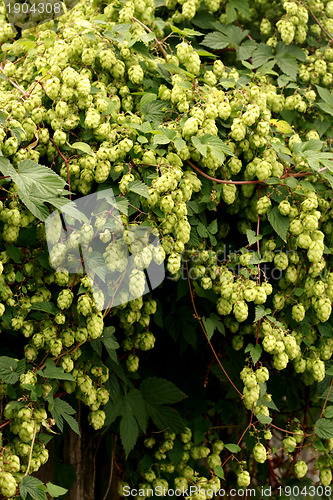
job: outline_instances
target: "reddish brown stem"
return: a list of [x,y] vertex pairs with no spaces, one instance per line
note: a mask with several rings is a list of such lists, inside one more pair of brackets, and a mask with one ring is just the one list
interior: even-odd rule
[[195,303],[191,284],[189,274],[188,263],[186,259],[186,261],[187,275],[190,293],[192,303],[196,319],[198,320],[210,347],[212,351],[217,362],[230,383],[235,390],[239,395],[242,399],[243,398],[242,394],[235,385],[230,378],[222,364],[219,359],[218,356],[209,339],[205,328],[199,315],[198,314]]
[[328,37],[332,42],[333,40],[332,36],[326,31],[326,30],[317,18],[313,12],[309,9],[308,10],[312,16],[315,20],[318,25],[319,25],[322,30]]

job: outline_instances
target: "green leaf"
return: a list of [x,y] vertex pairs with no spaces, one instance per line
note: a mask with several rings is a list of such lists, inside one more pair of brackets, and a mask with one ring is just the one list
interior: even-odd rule
[[54,196],[55,193],[62,194],[66,183],[61,177],[48,167],[39,164],[29,159],[21,161],[18,165],[18,171],[13,180],[24,193],[24,194],[29,195],[32,189],[35,188],[40,196]]
[[208,237],[208,233],[207,229],[203,223],[201,222],[200,221],[197,227],[197,231],[200,237],[204,238]]
[[50,203],[51,198],[56,198],[56,195],[63,195],[66,182],[57,174],[48,167],[38,164],[31,160],[24,160],[19,163],[17,172],[6,158],[0,157],[0,171],[6,176],[10,176],[18,188],[18,194],[20,198],[34,216],[43,221],[48,217],[49,211],[44,203]]
[[268,401],[265,399],[261,401],[262,405],[267,407],[273,409],[277,411],[279,411],[273,400]]
[[23,274],[19,271],[17,271],[15,275],[15,278],[16,282],[20,282],[19,283],[23,281],[24,281],[25,278]]
[[262,353],[262,347],[258,344],[254,346],[254,345],[250,343],[246,348],[245,351],[245,353],[249,352],[251,356],[253,363],[256,364],[260,358]]
[[38,479],[34,477],[30,476],[24,476],[19,484],[19,488],[20,494],[23,500],[26,500],[28,493],[33,500],[48,500],[45,491],[45,487],[43,483]]
[[209,134],[205,134],[201,139],[202,144],[206,144],[214,155],[216,156],[219,161],[224,162],[225,158],[225,155],[234,156],[234,155],[229,146],[226,144],[219,138],[213,135]]
[[124,214],[127,215],[128,215],[128,203],[129,203],[127,198],[125,197],[121,197],[123,198],[117,198],[116,204],[119,211]]
[[118,359],[115,350],[120,347],[114,336],[115,329],[113,326],[109,326],[104,328],[102,336],[100,338],[101,341],[104,345],[111,359],[117,363],[118,363]]
[[0,126],[5,127],[6,125],[6,119],[5,115],[1,110],[0,113]]
[[284,45],[278,45],[276,49],[275,61],[283,73],[284,73],[294,80],[296,80],[297,75],[298,71],[298,65],[296,57],[288,51],[288,47]]
[[11,411],[15,409],[17,410],[24,407],[24,404],[20,401],[10,401],[6,406],[8,409],[8,411]]
[[192,19],[192,23],[196,26],[197,26],[203,29],[215,29],[216,25],[216,20],[214,15],[205,11],[199,11],[201,12],[197,12],[196,16]]
[[167,107],[167,106],[166,102],[162,101],[158,100],[160,101],[151,101],[147,103],[145,103],[142,107],[142,112],[145,116],[145,120],[147,121],[156,122],[161,122],[163,119],[164,115],[164,111]]
[[184,428],[184,423],[178,411],[168,406],[162,406],[158,405],[154,406],[152,405],[148,405],[148,411],[151,418],[154,424],[161,430],[169,428],[174,432],[182,432]]
[[121,441],[126,455],[127,457],[129,453],[133,448],[137,440],[139,433],[139,428],[135,418],[131,409],[128,402],[125,406],[125,411],[122,416],[120,423],[120,435]]
[[[330,368],[326,370],[325,374],[330,376],[333,376],[333,366],[330,367]],[[328,330],[330,334],[325,336],[331,337],[331,333],[332,331],[331,326],[328,326],[327,329]],[[322,330],[318,328],[321,334],[323,335]],[[323,326],[321,325],[320,325],[321,327]]]
[[35,217],[41,221],[45,221],[50,214],[50,213],[47,207],[45,206],[43,200],[41,203],[41,198],[38,198],[38,196],[31,195],[29,196],[19,192],[19,196],[21,200],[23,203]]
[[225,335],[225,329],[223,324],[219,317],[214,313],[211,313],[209,318],[207,318],[203,317],[203,323],[206,330],[207,336],[209,341],[210,341],[212,337],[215,330],[218,329],[218,331],[224,335]]
[[275,127],[278,131],[283,133],[285,134],[289,134],[293,133],[293,130],[289,123],[283,120],[271,119],[270,122],[271,125]]
[[305,53],[300,46],[292,44],[286,45],[283,41],[279,41],[276,47],[276,51],[277,49],[281,54],[283,51],[287,54],[290,54],[296,58],[298,60],[305,62],[307,61],[307,57]]
[[271,313],[271,310],[269,309],[264,309],[266,308],[262,305],[257,305],[255,309],[255,318],[254,322],[256,322]]
[[207,145],[203,144],[200,138],[196,136],[192,136],[191,138],[191,142],[192,142],[194,146],[202,156],[206,157],[207,155]]
[[333,93],[328,90],[317,85],[316,86],[318,93],[325,103],[327,103],[332,109],[333,111]]
[[269,61],[273,56],[272,49],[270,46],[263,43],[259,43],[254,51],[252,55],[252,63],[256,68],[261,66]]
[[105,426],[109,426],[110,425],[115,421],[117,417],[121,416],[124,413],[125,409],[125,400],[123,396],[120,394],[119,386],[117,390],[117,391],[114,398],[113,397],[113,402],[109,401],[105,406],[104,408],[106,415]]
[[333,438],[333,422],[324,418],[320,418],[322,419],[317,420],[315,427],[315,433],[319,438],[324,439],[328,439]]
[[[158,64],[158,66],[157,67],[161,75],[167,78],[166,75],[170,76],[168,74],[168,73],[173,74],[182,74],[187,76],[192,79],[196,76],[186,71],[180,67],[175,65],[176,64],[168,63],[164,63],[162,64]],[[187,82],[182,82],[186,84],[187,86]]]
[[93,251],[87,255],[83,254],[85,261],[85,266],[87,274],[90,276],[96,275],[105,283],[106,276],[107,270],[105,266],[105,262],[100,252],[96,251]]
[[64,420],[66,421],[71,428],[76,434],[80,435],[80,432],[78,422],[70,415],[74,415],[76,412],[67,402],[58,398],[54,398],[49,405],[49,410],[57,425],[61,432],[63,432]]
[[161,132],[159,132],[155,134],[153,138],[153,144],[161,145],[165,145],[170,143],[170,139],[164,134]]
[[201,44],[215,50],[221,50],[227,47],[230,43],[229,39],[225,34],[218,31],[214,31],[214,32],[207,34]]
[[208,232],[213,235],[217,233],[218,229],[217,219],[215,219],[215,220],[211,222],[207,228]]
[[183,149],[186,144],[186,143],[182,138],[178,137],[173,141],[175,147],[177,151],[178,152],[179,152]]
[[11,127],[10,130],[11,135],[15,137],[17,140],[19,145],[21,142],[21,135],[25,134],[25,132],[22,128],[18,127]]
[[9,257],[16,263],[21,263],[23,259],[24,255],[21,249],[13,245],[6,245],[6,251]]
[[148,188],[142,181],[130,181],[128,185],[128,189],[133,192],[148,199],[150,198]]
[[26,364],[25,359],[18,361],[12,358],[5,356],[0,356],[0,379],[5,383],[13,385],[18,381],[20,377],[25,371],[25,366]]
[[272,422],[272,418],[269,416],[261,414],[257,414],[256,417],[260,423],[262,423],[264,425],[270,424]]
[[256,231],[250,230],[246,230],[246,234],[248,241],[249,245],[251,246],[258,241],[260,241],[262,238],[262,236],[260,235],[257,236],[255,232]]
[[225,478],[224,472],[221,466],[216,466],[214,469],[214,473],[220,478],[224,480]]
[[325,408],[324,414],[323,414],[325,418],[329,418],[329,419],[333,418],[333,406],[328,406],[330,407]]
[[46,483],[47,491],[51,497],[58,497],[67,493],[68,491],[68,490],[62,487],[55,485],[50,482]]
[[140,385],[140,390],[145,400],[150,403],[155,405],[158,404],[172,404],[182,400],[186,397],[184,393],[177,388],[175,384],[169,381],[162,378],[153,377],[149,377],[143,381]]
[[233,22],[236,18],[231,21],[228,20],[228,8],[229,10],[233,9],[237,10],[239,14],[241,14],[248,19],[250,18],[250,11],[249,0],[229,0],[226,5],[226,11],[228,23]]
[[225,444],[224,447],[226,449],[232,453],[237,453],[241,451],[241,448],[236,444]]
[[289,227],[289,222],[290,224],[289,218],[286,216],[281,215],[279,211],[277,206],[274,206],[268,213],[268,219],[271,225],[275,232],[279,235],[282,240],[286,242],[287,240],[287,235]]
[[177,27],[173,25],[170,26],[172,31],[173,32],[185,37],[196,36],[202,36],[203,34],[203,33],[190,29],[186,28],[182,30]]
[[54,315],[58,313],[59,311],[53,302],[41,302],[33,304],[28,308],[31,310],[36,310],[46,312]]
[[326,103],[322,101],[321,100],[318,104],[318,106],[321,110],[330,115],[333,116],[333,107]]
[[293,79],[288,76],[284,74],[281,74],[277,79],[278,86],[280,87],[280,88],[285,86],[290,82],[293,80]]
[[229,41],[229,43],[233,44],[234,46],[238,46],[246,37],[248,33],[248,30],[244,30],[237,26],[233,25],[229,25],[220,23],[216,23],[215,26],[216,29],[226,35]]
[[55,364],[54,360],[50,359],[46,359],[44,370],[38,370],[37,372],[40,376],[51,379],[57,379],[62,380],[75,381],[74,377],[69,373],[65,373],[63,368],[61,367],[57,367]]
[[213,246],[216,246],[217,244],[217,239],[213,235],[209,233],[210,244]]
[[89,155],[94,156],[94,154],[89,144],[82,142],[76,142],[74,143],[69,146],[73,149],[76,149],[85,153]]
[[327,449],[326,448],[322,442],[319,438],[315,436],[313,440],[313,447],[317,450],[322,452],[327,453]]
[[143,398],[141,392],[137,389],[132,389],[126,394],[125,398],[129,403],[131,407],[133,413],[142,432],[146,432],[147,427],[148,423],[148,415],[146,406]]
[[176,438],[172,449],[167,451],[167,454],[169,459],[173,465],[178,465],[179,463],[182,459],[184,452],[183,443],[177,438]]
[[[257,43],[252,40],[246,40],[246,41],[236,49],[237,57],[237,59],[243,61],[251,58],[252,55],[254,51],[257,46]],[[253,65],[250,67],[253,68]]]

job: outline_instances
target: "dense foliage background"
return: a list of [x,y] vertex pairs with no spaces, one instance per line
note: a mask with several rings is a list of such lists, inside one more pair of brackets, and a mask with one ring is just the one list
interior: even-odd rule
[[[333,167],[331,150],[333,114],[333,1],[199,0],[139,0],[83,1],[56,19],[41,24],[30,3],[31,18],[37,26],[25,30],[26,17],[18,15],[16,32],[0,2],[0,118],[1,224],[0,283],[1,344],[0,351],[1,407],[0,490],[3,499],[43,499],[56,497],[102,499],[128,494],[128,487],[139,490],[138,497],[158,496],[158,488],[184,489],[184,496],[199,500],[211,499],[216,489],[246,497],[245,488],[252,488],[261,499],[263,485],[273,498],[331,498],[333,433],[332,235]],[[135,266],[116,306],[112,303],[125,274],[127,245],[138,226],[157,234],[162,246],[154,246],[149,239],[133,250]],[[62,210],[73,233],[64,241],[60,225],[52,227],[50,254],[44,224],[53,210]],[[143,296],[146,267],[165,263],[167,277],[159,287]],[[116,238],[103,191],[112,188],[125,233]],[[95,193],[101,202],[88,217],[67,202]],[[108,298],[94,281],[105,279],[104,269],[118,273],[119,282]],[[90,276],[72,272],[79,243],[90,260]],[[90,250],[95,240],[104,248],[100,255]]]

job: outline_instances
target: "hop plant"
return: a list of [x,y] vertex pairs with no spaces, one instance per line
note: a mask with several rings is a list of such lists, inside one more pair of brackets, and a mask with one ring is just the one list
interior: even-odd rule
[[250,485],[251,479],[250,475],[248,471],[241,471],[237,476],[237,485],[241,488],[245,488]]
[[104,326],[104,324],[103,317],[101,313],[98,313],[94,314],[90,314],[87,318],[87,331],[90,338],[93,339],[99,338],[102,334]]
[[304,461],[300,460],[296,462],[295,461],[294,470],[296,475],[299,479],[305,476],[307,472],[308,468],[306,463]]
[[327,468],[324,468],[320,470],[320,480],[323,486],[330,486],[332,483],[332,472],[331,470]]
[[69,309],[71,306],[73,301],[74,295],[72,291],[68,289],[65,289],[60,292],[57,299],[57,306],[61,309]]
[[105,420],[106,416],[104,411],[102,410],[97,410],[89,413],[88,418],[88,420],[90,424],[96,430],[100,429],[103,427]]

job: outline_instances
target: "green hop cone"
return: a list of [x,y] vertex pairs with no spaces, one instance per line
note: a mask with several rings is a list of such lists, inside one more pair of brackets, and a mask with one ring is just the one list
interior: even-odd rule
[[282,446],[287,452],[292,453],[295,449],[297,445],[297,443],[296,439],[292,436],[288,436],[282,440]]
[[330,486],[332,483],[332,473],[331,469],[325,468],[324,468],[320,470],[320,480],[323,486]]
[[144,272],[140,270],[136,269],[134,269],[131,274],[129,282],[129,290],[132,296],[134,297],[138,297],[143,295],[145,290],[145,284],[146,282]]
[[96,430],[100,429],[103,427],[106,416],[104,411],[102,410],[97,410],[89,413],[88,418],[88,420],[91,426]]
[[134,354],[130,354],[127,359],[126,362],[126,364],[128,371],[132,372],[136,372],[138,370],[139,364],[139,360],[138,356]]
[[88,316],[92,311],[92,303],[91,298],[87,295],[83,295],[79,297],[77,304],[77,308],[78,312],[84,316]]
[[99,338],[102,334],[104,326],[103,316],[101,312],[95,314],[91,314],[87,319],[87,328],[88,334],[91,339],[95,339]]
[[266,461],[267,457],[267,453],[265,447],[265,446],[260,443],[258,443],[254,446],[253,451],[253,455],[255,460],[259,463],[263,463]]
[[308,468],[306,463],[304,461],[300,460],[296,462],[294,466],[294,470],[296,475],[299,479],[305,476],[307,472]]
[[2,495],[6,498],[9,498],[14,497],[17,487],[17,483],[12,474],[8,472],[1,472],[0,479],[0,486]]
[[59,309],[69,309],[73,301],[74,295],[72,291],[68,289],[65,289],[60,292],[57,299],[57,305]]
[[264,439],[268,441],[272,439],[272,432],[270,430],[266,430],[264,433]]
[[258,215],[262,215],[266,214],[270,207],[271,207],[271,203],[270,199],[266,196],[262,196],[257,202],[256,208],[257,210]]
[[251,480],[250,475],[248,471],[241,471],[237,476],[237,485],[242,488],[246,488],[250,484]]

